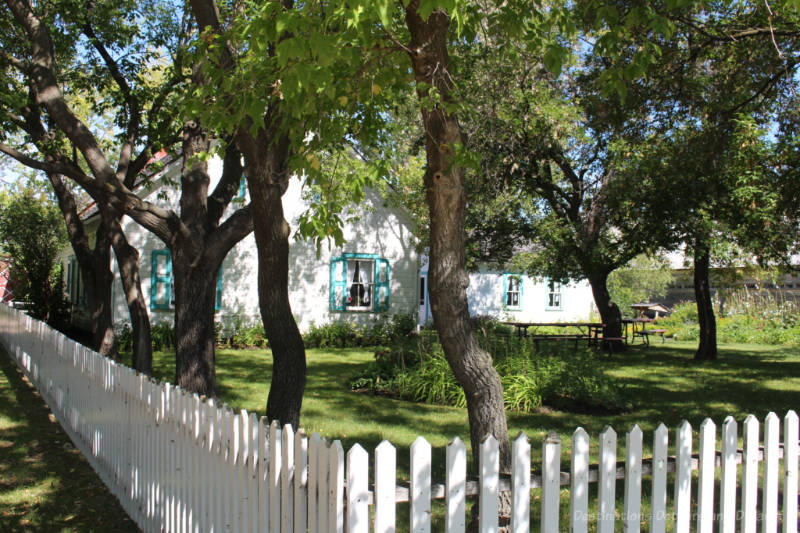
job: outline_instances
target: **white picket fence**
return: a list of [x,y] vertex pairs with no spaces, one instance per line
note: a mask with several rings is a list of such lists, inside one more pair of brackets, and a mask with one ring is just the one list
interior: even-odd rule
[[[0,340],[30,380],[34,383],[64,429],[139,526],[147,532],[323,532],[395,532],[397,502],[409,502],[410,532],[431,532],[432,499],[445,498],[444,530],[453,533],[466,531],[466,496],[478,494],[480,532],[498,532],[499,491],[510,490],[512,501],[511,532],[528,532],[531,527],[531,489],[540,489],[539,529],[547,533],[560,531],[609,533],[620,527],[627,532],[638,532],[645,522],[650,532],[674,531],[708,533],[757,532],[797,532],[798,500],[798,416],[791,410],[784,418],[783,444],[780,437],[780,419],[772,412],[765,418],[763,446],[759,444],[759,421],[751,415],[744,421],[743,450],[737,450],[738,423],[729,416],[723,424],[718,452],[716,425],[708,419],[699,427],[699,453],[693,457],[693,432],[687,421],[676,430],[675,457],[668,457],[668,429],[662,424],[654,431],[653,459],[642,459],[643,433],[636,425],[626,434],[624,462],[618,463],[617,434],[609,427],[599,437],[599,465],[589,465],[590,436],[580,427],[573,433],[570,472],[562,472],[560,437],[551,433],[542,443],[542,473],[531,475],[531,445],[524,433],[513,441],[513,473],[509,479],[498,474],[498,443],[490,436],[481,445],[479,481],[467,481],[467,446],[456,437],[446,449],[446,483],[431,483],[431,445],[419,436],[410,448],[410,482],[406,487],[396,483],[396,448],[385,440],[375,449],[372,491],[369,486],[369,453],[357,443],[345,454],[341,444],[272,423],[245,411],[236,412],[165,383],[157,383],[76,343],[46,325],[5,306],[0,306]],[[569,485],[569,523],[561,523],[561,486]],[[642,476],[652,478],[648,513],[642,513]],[[597,507],[590,510],[590,483],[597,483]],[[615,493],[618,479],[625,479],[621,499]],[[667,474],[675,480],[670,492]]]

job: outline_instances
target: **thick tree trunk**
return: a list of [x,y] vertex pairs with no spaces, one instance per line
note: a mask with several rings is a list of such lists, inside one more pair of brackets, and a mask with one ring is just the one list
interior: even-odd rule
[[694,357],[695,360],[715,360],[717,356],[716,325],[709,280],[710,252],[708,244],[697,238],[694,249],[694,288],[698,313],[699,329],[699,345]]
[[[608,274],[602,273],[589,277],[589,282],[592,289],[594,300],[604,326],[603,333],[603,337],[622,338],[622,320],[621,311],[615,302],[612,301],[607,286]],[[624,343],[620,341],[603,341],[612,343],[612,348],[614,352],[621,351],[626,348]]]
[[217,397],[217,386],[215,370],[214,329],[214,316],[218,267],[210,271],[211,265],[193,266],[183,257],[180,251],[174,251],[172,261],[176,302],[175,313],[175,330],[176,368],[175,383],[185,390],[210,397]]
[[150,324],[146,301],[141,288],[138,266],[139,252],[130,245],[118,225],[112,231],[112,242],[117,261],[131,323],[133,339],[132,367],[136,370],[147,375],[152,375],[152,344]]
[[262,215],[254,217],[254,229],[258,252],[258,284],[260,309],[263,323],[273,356],[273,371],[266,409],[268,420],[277,420],[282,424],[290,424],[295,428],[299,427],[300,414],[306,379],[306,361],[304,344],[291,310],[288,292],[289,247],[290,228],[284,217],[281,197],[284,190],[280,185],[265,185],[251,182],[250,190],[254,212]]
[[115,359],[119,358],[115,333],[113,329],[112,308],[112,291],[113,275],[111,269],[111,242],[108,224],[100,223],[96,235],[95,249],[92,253],[92,272],[86,285],[87,289],[87,299],[90,304],[92,323],[93,346],[100,354]]
[[[474,338],[469,315],[466,291],[469,280],[466,270],[465,249],[465,215],[466,197],[463,168],[455,165],[455,146],[462,143],[461,130],[456,118],[442,108],[422,106],[422,117],[426,134],[427,169],[424,178],[430,217],[430,242],[429,287],[433,317],[447,360],[457,379],[465,391],[474,461],[478,464],[477,450],[486,435],[491,434],[499,441],[501,471],[510,472],[511,458],[501,382],[489,354],[478,346]],[[446,13],[436,10],[424,22],[417,13],[419,1],[412,0],[406,10],[406,22],[411,34],[410,55],[417,84],[436,88],[444,102],[449,102],[452,83],[447,47],[449,19]],[[418,96],[422,100],[428,98],[427,91],[420,90]]]

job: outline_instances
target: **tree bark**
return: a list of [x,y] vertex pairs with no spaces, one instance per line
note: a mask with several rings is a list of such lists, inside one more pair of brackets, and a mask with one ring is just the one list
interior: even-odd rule
[[[306,357],[304,344],[291,309],[288,291],[290,228],[284,217],[282,197],[288,187],[289,173],[287,166],[289,154],[289,138],[284,134],[277,134],[277,128],[273,127],[256,139],[243,133],[238,136],[239,145],[245,158],[252,210],[259,215],[254,216],[254,231],[258,254],[258,285],[260,310],[265,331],[273,355],[273,369],[266,409],[268,420],[299,427],[300,414],[306,381]],[[268,118],[267,123],[274,126],[280,124],[279,111],[274,111]],[[272,143],[266,142],[267,138],[274,139]]]
[[699,331],[699,345],[694,357],[695,360],[717,360],[716,325],[709,280],[710,260],[710,249],[707,242],[699,238],[695,240],[694,253],[694,288],[698,313]]
[[131,323],[133,339],[132,356],[132,367],[136,370],[147,375],[152,375],[152,344],[150,324],[146,301],[142,291],[138,267],[139,253],[128,242],[118,223],[112,229],[112,244],[117,261]]
[[176,358],[175,383],[186,390],[210,397],[217,397],[217,386],[215,369],[214,327],[217,269],[212,265],[194,265],[179,251],[173,252],[172,262],[175,284],[176,305],[175,310],[175,328]]
[[[595,303],[604,326],[603,331],[603,337],[622,338],[622,320],[621,311],[615,302],[612,301],[607,287],[608,273],[589,275],[589,281],[592,291]],[[621,341],[603,341],[608,343],[612,343],[612,348],[614,352],[622,351],[626,349],[625,344]]]
[[[500,465],[503,472],[510,472],[511,456],[501,383],[489,354],[478,346],[474,338],[469,315],[466,291],[469,281],[466,269],[465,246],[465,219],[466,197],[463,168],[455,164],[455,147],[462,143],[462,132],[456,118],[439,105],[433,106],[422,105],[421,110],[426,136],[427,167],[424,177],[430,220],[429,290],[433,317],[448,363],[465,392],[474,462],[478,464],[478,450],[486,434],[493,434],[500,446]],[[406,9],[406,24],[411,34],[410,55],[416,82],[437,89],[443,103],[451,100],[452,81],[447,46],[449,18],[445,12],[435,11],[424,21],[418,14],[419,0],[411,0]],[[418,88],[418,96],[421,102],[428,98],[427,91]]]

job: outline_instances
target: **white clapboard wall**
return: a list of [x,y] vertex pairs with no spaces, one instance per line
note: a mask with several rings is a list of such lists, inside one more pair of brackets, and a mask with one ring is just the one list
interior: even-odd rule
[[[580,427],[573,433],[570,465],[561,465],[561,439],[553,432],[543,439],[541,472],[531,473],[531,443],[523,433],[513,440],[513,471],[510,477],[498,475],[499,445],[491,435],[482,442],[477,482],[467,479],[467,447],[456,437],[446,448],[446,481],[433,484],[431,474],[431,445],[420,436],[410,447],[409,484],[396,482],[396,447],[384,440],[371,454],[358,443],[345,452],[341,443],[274,424],[245,411],[238,412],[138,374],[76,343],[46,325],[6,306],[0,306],[0,340],[41,394],[66,432],[138,525],[146,532],[320,532],[389,533],[395,531],[397,502],[408,502],[411,533],[431,532],[431,500],[440,498],[445,500],[445,516],[437,528],[454,533],[467,529],[466,498],[478,496],[480,532],[498,532],[499,493],[511,490],[510,530],[518,533],[538,529],[544,532],[638,532],[646,522],[650,531],[745,533],[796,533],[798,512],[798,416],[791,410],[782,421],[771,412],[762,423],[748,415],[741,429],[743,449],[736,449],[741,428],[729,416],[718,429],[709,418],[700,425],[693,442],[693,428],[686,421],[672,433],[674,456],[668,457],[670,432],[661,424],[653,434],[653,458],[642,459],[644,433],[635,425],[624,437],[624,455],[620,456],[621,440],[611,427],[598,435],[599,463],[589,465],[590,436]],[[531,516],[531,490],[540,490],[535,524]],[[562,508],[561,488],[568,488],[568,509]],[[650,479],[648,494],[643,494],[642,478]],[[618,479],[624,479],[623,494],[616,493]],[[642,498],[649,500],[649,511],[643,513]]]

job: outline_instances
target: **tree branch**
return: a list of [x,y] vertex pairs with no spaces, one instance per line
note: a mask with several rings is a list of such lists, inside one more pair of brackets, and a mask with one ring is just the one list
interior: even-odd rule
[[230,140],[226,148],[223,163],[223,168],[222,175],[213,192],[209,195],[207,203],[208,215],[208,221],[212,227],[217,225],[224,211],[238,191],[243,173],[241,162],[241,155],[233,140]]

